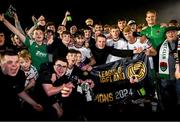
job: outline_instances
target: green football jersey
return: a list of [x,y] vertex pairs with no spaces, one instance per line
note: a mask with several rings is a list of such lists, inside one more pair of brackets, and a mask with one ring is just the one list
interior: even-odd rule
[[165,27],[161,27],[160,25],[153,25],[155,26],[148,27],[145,29],[141,31],[141,35],[144,35],[148,37],[150,42],[155,49],[158,47],[156,46],[159,46],[165,39]]

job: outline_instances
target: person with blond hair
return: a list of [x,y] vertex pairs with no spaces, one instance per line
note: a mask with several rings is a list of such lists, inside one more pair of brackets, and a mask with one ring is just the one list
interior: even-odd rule
[[36,80],[38,77],[38,72],[36,68],[31,64],[32,62],[30,52],[29,54],[28,50],[24,49],[25,50],[22,50],[19,52],[18,53],[19,58],[20,62],[21,69],[24,71],[26,78],[25,87],[25,91],[28,91],[32,89],[35,85]]

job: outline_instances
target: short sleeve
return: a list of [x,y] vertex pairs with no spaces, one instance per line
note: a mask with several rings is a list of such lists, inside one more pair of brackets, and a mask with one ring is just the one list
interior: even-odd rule
[[24,42],[24,43],[26,47],[30,47],[30,40],[27,36]]

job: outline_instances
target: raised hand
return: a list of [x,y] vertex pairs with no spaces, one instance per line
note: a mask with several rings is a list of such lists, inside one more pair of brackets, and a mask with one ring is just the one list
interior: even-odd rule
[[68,84],[63,85],[63,87],[61,91],[62,97],[68,97],[71,93],[73,88],[75,88],[75,86],[70,82],[66,83]]
[[68,11],[66,11],[65,16],[71,15],[70,14],[70,12]]
[[14,12],[13,15],[14,20],[17,21],[18,21],[18,18],[17,13]]
[[38,19],[38,25],[45,26],[46,22],[45,23],[45,18],[42,14]]
[[35,26],[38,22],[38,21],[34,15],[32,16],[32,20]]

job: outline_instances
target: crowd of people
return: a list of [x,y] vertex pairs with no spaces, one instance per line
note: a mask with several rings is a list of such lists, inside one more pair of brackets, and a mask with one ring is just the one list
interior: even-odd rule
[[[120,112],[169,112],[180,111],[180,76],[179,63],[180,55],[179,24],[177,20],[172,20],[167,23],[157,23],[157,14],[155,10],[149,10],[146,14],[146,24],[137,24],[135,20],[131,20],[127,21],[126,18],[119,18],[116,25],[111,25],[98,23],[94,23],[93,19],[89,18],[85,21],[83,28],[79,28],[75,25],[71,25],[72,20],[69,16],[71,12],[67,11],[61,24],[57,26],[54,22],[49,21],[42,15],[38,18],[32,17],[32,21],[34,25],[30,28],[22,29],[17,13],[13,12],[12,14],[15,24],[10,23],[3,13],[0,14],[0,22],[12,32],[10,40],[7,39],[4,30],[0,30],[0,72],[1,84],[0,95],[1,93],[0,107],[1,115],[0,120],[76,120],[83,121],[100,119],[98,120],[113,119],[122,120],[116,114]],[[153,78],[150,84],[149,91],[144,101],[135,107],[131,105],[107,105],[103,106],[93,103],[93,99],[90,94],[96,86],[95,82],[90,77],[90,73],[94,66],[98,66],[123,59],[136,59],[139,53],[144,53],[148,58]],[[133,85],[138,83],[138,78],[132,76],[128,82]],[[156,101],[156,109],[153,108],[154,102]],[[151,105],[150,110],[146,105]],[[102,117],[100,112],[104,113]],[[114,116],[111,118],[106,116]]]

